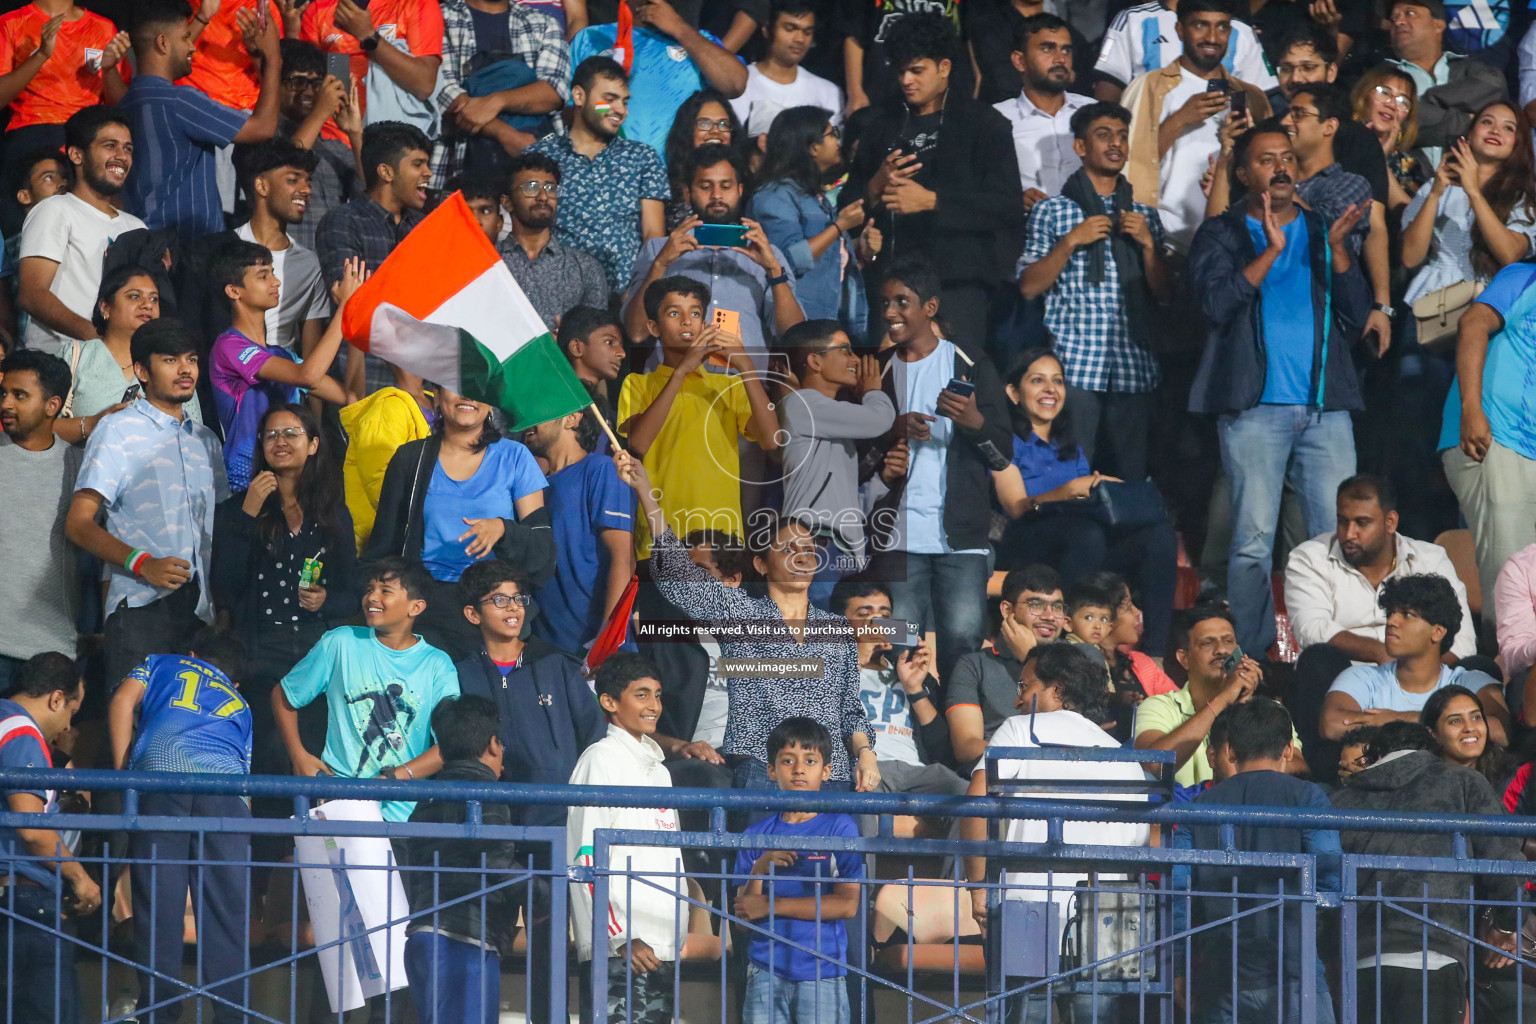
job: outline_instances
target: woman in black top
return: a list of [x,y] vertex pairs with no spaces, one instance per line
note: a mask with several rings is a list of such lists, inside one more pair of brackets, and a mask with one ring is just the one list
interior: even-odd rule
[[[212,571],[213,594],[220,609],[229,612],[251,658],[242,687],[255,716],[253,735],[275,738],[270,719],[269,692],[329,628],[358,613],[360,595],[353,524],[344,501],[340,469],[314,414],[304,406],[274,403],[259,421],[250,488],[227,499],[216,510]],[[258,742],[256,770],[286,771],[285,755],[277,744],[268,751]],[[305,736],[324,745],[324,702],[316,702],[318,722],[318,737]],[[300,580],[307,559],[322,564],[314,581]],[[276,765],[264,765],[268,753],[277,759]]]

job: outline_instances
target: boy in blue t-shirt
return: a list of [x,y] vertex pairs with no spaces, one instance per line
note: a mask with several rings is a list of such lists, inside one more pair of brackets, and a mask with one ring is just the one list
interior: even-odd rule
[[[425,612],[432,579],[422,564],[391,556],[372,564],[361,604],[366,626],[345,626],[328,631],[272,692],[274,719],[297,775],[418,779],[434,775],[443,765],[430,728],[432,712],[442,699],[460,694],[457,674],[449,656],[413,632],[414,622]],[[328,706],[327,737],[322,755],[316,758],[302,743],[296,710],[324,695]],[[384,801],[380,810],[387,821],[405,821],[410,817],[414,802]]]
[[[251,710],[237,690],[246,655],[240,639],[206,627],[193,638],[188,655],[151,655],[119,683],[108,710],[114,768],[121,770],[243,775],[249,773],[252,738]],[[213,982],[240,974],[249,935],[246,904],[251,837],[245,833],[133,832],[129,840],[129,859],[136,864],[132,889],[134,959],[146,968],[139,973],[139,1008],[184,995],[186,989],[156,977],[182,961],[183,915],[190,884],[202,956],[203,982]],[[144,792],[140,797],[140,813],[153,816],[212,818],[249,818],[249,808],[240,796]],[[218,1024],[241,1021],[242,984],[236,981],[212,990],[226,1002],[214,1002],[213,1019]],[[181,1015],[179,1001],[158,1010],[155,1018],[174,1021]]]
[[[846,920],[857,916],[864,868],[861,854],[801,853],[772,849],[759,855],[745,849],[738,854],[735,874],[758,876],[738,889],[735,907],[740,917],[754,921],[766,918],[775,940],[755,935],[750,942],[743,1024],[812,1024],[824,1020],[848,1020],[849,1011],[845,978],[848,941]],[[768,773],[782,791],[818,792],[830,776],[832,738],[824,726],[809,717],[789,717],[779,724],[768,738]],[[838,813],[779,812],[746,828],[747,835],[859,837],[858,825],[849,816]]]

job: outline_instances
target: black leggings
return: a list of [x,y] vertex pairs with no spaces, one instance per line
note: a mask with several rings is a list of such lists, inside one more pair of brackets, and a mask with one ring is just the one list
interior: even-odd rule
[[1007,570],[1041,562],[1058,570],[1068,586],[1097,571],[1108,569],[1123,575],[1140,595],[1145,627],[1141,649],[1150,656],[1162,656],[1166,651],[1177,579],[1177,538],[1168,520],[1145,526],[1111,528],[1083,515],[1035,515],[1013,521],[997,545],[997,568]]

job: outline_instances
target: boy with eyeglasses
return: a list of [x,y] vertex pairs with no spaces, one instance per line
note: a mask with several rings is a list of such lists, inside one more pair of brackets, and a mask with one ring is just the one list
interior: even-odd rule
[[529,151],[513,159],[508,176],[508,192],[502,199],[511,218],[511,231],[498,245],[499,252],[548,328],[554,331],[562,314],[578,305],[607,308],[608,288],[601,264],[591,254],[555,240],[552,233],[558,214],[562,167],[547,154]]
[[[458,583],[465,618],[481,631],[482,651],[456,664],[461,693],[487,698],[499,708],[498,731],[503,750],[500,780],[510,783],[565,784],[584,751],[606,735],[607,724],[578,658],[526,634],[526,624],[533,611],[530,582],[520,570],[500,559],[493,558],[474,563],[465,570]],[[540,893],[535,891],[533,908],[524,915],[530,923],[528,977],[547,976],[550,918]],[[512,825],[566,827],[567,810],[564,806],[512,805]],[[548,1021],[549,986],[533,986],[533,1021]],[[542,856],[548,869],[548,851],[542,848],[524,852],[531,867]]]

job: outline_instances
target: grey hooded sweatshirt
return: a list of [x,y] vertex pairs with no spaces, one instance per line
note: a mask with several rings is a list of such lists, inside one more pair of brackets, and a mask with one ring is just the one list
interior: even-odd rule
[[787,474],[784,502],[785,515],[807,518],[835,535],[839,547],[863,564],[866,550],[864,524],[859,497],[859,462],[856,442],[881,436],[893,425],[896,413],[890,398],[881,390],[867,392],[859,402],[835,400],[809,388],[792,392],[784,398],[784,424],[789,437],[783,456]]

